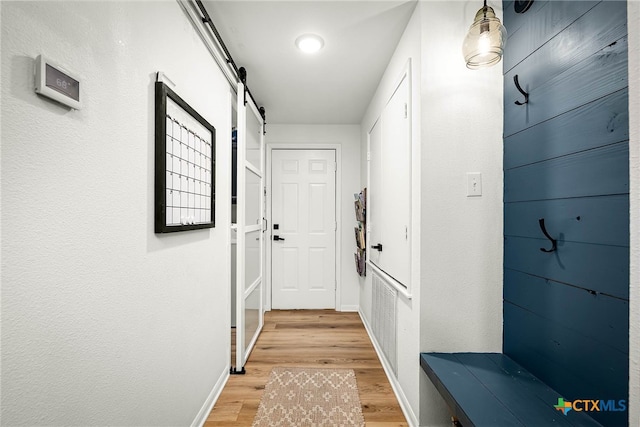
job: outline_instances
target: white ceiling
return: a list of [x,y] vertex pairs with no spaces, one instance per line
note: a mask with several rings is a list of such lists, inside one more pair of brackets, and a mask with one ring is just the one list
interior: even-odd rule
[[[267,124],[355,124],[359,123],[417,3],[413,0],[382,1],[378,0],[308,1],[287,1],[203,0],[204,4],[238,67],[245,67],[247,71],[247,84],[258,105],[266,108]],[[324,47],[317,55],[306,55],[299,51],[293,42],[303,33],[316,33],[325,39]]]

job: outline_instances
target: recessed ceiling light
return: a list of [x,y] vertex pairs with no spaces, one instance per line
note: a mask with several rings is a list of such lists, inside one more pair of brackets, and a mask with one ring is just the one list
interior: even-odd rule
[[322,48],[324,44],[324,40],[320,36],[313,34],[305,34],[298,37],[295,42],[296,46],[303,52],[309,54],[316,53]]

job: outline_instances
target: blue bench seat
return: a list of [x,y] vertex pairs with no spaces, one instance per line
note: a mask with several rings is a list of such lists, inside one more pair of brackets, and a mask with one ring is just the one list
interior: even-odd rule
[[570,410],[566,415],[554,407],[562,396],[542,382],[506,355],[498,353],[420,353],[420,365],[451,409],[453,415],[463,427],[508,427],[525,426],[534,427],[557,426],[602,426],[584,412]]

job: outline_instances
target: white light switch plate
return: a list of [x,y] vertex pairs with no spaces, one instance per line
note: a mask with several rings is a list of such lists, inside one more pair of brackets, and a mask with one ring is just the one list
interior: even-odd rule
[[467,197],[476,197],[482,195],[482,173],[467,173]]

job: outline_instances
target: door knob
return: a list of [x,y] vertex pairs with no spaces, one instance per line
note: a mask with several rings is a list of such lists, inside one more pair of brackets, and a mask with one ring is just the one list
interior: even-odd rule
[[381,252],[382,250],[382,244],[378,243],[378,244],[370,247],[373,249],[375,249]]
[[285,239],[280,237],[279,235],[274,235],[273,238],[274,241],[285,241]]

